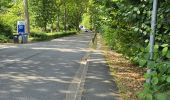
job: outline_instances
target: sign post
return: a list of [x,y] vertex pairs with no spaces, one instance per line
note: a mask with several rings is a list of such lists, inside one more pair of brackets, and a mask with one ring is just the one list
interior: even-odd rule
[[28,38],[28,34],[26,33],[25,32],[26,26],[25,25],[25,21],[18,21],[17,24],[17,31],[20,38],[21,36],[21,43],[27,43]]
[[[149,43],[150,47],[149,53],[150,55],[149,60],[152,61],[153,60],[154,50],[155,36],[156,31],[157,19],[157,14],[158,4],[158,0],[153,0],[153,8],[152,13],[151,26],[150,41],[150,45]],[[152,70],[148,67],[150,66],[148,66],[147,74],[150,74]],[[145,81],[148,83],[152,82],[151,81],[151,78],[149,78]]]

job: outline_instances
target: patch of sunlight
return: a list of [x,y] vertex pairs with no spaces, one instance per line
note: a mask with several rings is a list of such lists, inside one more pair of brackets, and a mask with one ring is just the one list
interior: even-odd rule
[[72,40],[60,39],[53,39],[55,40],[51,40],[53,41],[66,42],[76,42],[76,40]]
[[103,81],[105,83],[113,83],[111,82],[107,80]]
[[74,93],[76,91],[65,90],[61,90],[58,92],[63,93]]
[[107,62],[103,59],[90,59],[89,61],[96,63],[105,63]]
[[9,91],[14,92],[18,92],[18,93],[23,91],[18,89],[14,89]]
[[0,62],[14,62],[22,60],[18,58],[19,59],[6,59]]
[[87,64],[87,61],[83,60],[84,61],[80,61],[80,64],[85,65]]
[[95,94],[96,96],[101,97],[114,96],[118,96],[118,94],[110,92],[107,93]]
[[1,73],[0,78],[3,77],[5,77],[17,82],[21,82],[19,81],[24,82],[34,81],[32,80],[37,81],[51,81],[63,83],[69,83],[69,81],[61,80],[63,79],[58,79],[55,77],[43,77],[35,75],[36,76],[29,76],[25,74],[23,74],[15,75],[15,76],[11,74],[2,74]]
[[100,78],[95,76],[90,76],[87,78],[93,79],[102,80],[104,78]]
[[63,52],[77,52],[77,50],[75,49],[66,49],[62,48],[64,49],[58,48],[48,48],[44,47],[46,48],[40,47],[35,47],[31,49],[38,50],[51,50]]

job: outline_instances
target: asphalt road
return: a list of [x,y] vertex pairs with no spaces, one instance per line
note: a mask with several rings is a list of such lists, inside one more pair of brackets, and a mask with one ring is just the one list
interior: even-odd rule
[[0,46],[0,100],[72,100],[76,99],[77,92],[78,90],[82,75],[84,71],[84,64],[83,62],[89,51],[88,49],[90,41],[94,35],[93,33],[84,33],[84,34],[67,37],[57,39],[47,42],[43,42],[27,44],[3,45]]

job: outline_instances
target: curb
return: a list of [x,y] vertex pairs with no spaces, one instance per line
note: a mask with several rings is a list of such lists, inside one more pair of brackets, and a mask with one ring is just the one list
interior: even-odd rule
[[[66,93],[65,99],[63,100],[81,100],[82,95],[84,88],[85,79],[88,69],[89,62],[88,60],[90,56],[91,52],[91,49],[90,52],[87,52],[84,57],[81,58],[80,63],[80,67],[77,71],[71,83],[68,88],[68,91],[70,92]],[[89,44],[89,48],[92,48],[94,41],[94,40],[96,37],[96,32],[95,34],[91,40]]]

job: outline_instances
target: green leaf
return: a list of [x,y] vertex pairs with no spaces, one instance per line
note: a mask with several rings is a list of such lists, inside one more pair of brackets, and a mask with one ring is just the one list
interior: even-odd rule
[[170,97],[170,90],[169,90],[165,93],[167,93],[167,97]]
[[160,28],[161,28],[161,24],[158,24],[157,27]]
[[170,51],[169,49],[166,55],[166,57],[170,59]]
[[150,76],[157,77],[158,76],[158,72],[154,71],[153,70],[150,74],[152,75]]
[[156,77],[155,77],[151,80],[152,84],[156,85],[157,83],[158,85],[159,79]]
[[156,67],[155,61],[148,61],[148,62],[147,66],[152,69]]
[[139,65],[142,67],[146,65],[147,61],[143,59],[140,59],[139,61]]
[[135,33],[136,32],[139,31],[139,28],[134,28]]
[[143,53],[145,49],[142,47],[140,47],[140,49]]
[[168,47],[164,47],[162,51],[162,56],[165,56],[166,55],[168,51]]
[[166,76],[161,76],[160,79],[160,81],[166,81]]
[[145,52],[149,52],[150,47],[149,43],[145,49]]
[[154,45],[154,52],[158,52],[159,46],[160,45]]
[[[147,39],[146,38],[145,43],[148,43],[150,41]],[[146,35],[145,32],[144,34]]]
[[151,74],[149,74],[145,73],[144,76],[144,78],[149,79],[147,78],[151,78]]
[[140,14],[140,11],[138,9],[137,14]]
[[149,57],[149,53],[145,53],[144,55],[144,59],[148,59]]
[[157,60],[159,57],[159,53],[157,52],[154,53],[154,58],[152,59]]
[[160,46],[165,47],[169,46],[167,45],[169,44],[163,44]]
[[167,100],[166,97],[167,96],[163,93],[159,93],[157,94],[156,95],[156,100]]
[[140,93],[138,96],[138,98],[139,100],[143,100],[145,98],[145,94],[144,93]]
[[138,8],[136,7],[135,6],[133,10],[135,11],[138,11]]
[[168,67],[167,69],[167,64],[160,64],[157,66],[160,72],[160,74],[163,74],[167,71]]
[[147,100],[153,100],[152,94],[147,94],[146,99]]
[[170,83],[170,78],[169,76],[166,80],[166,81]]

